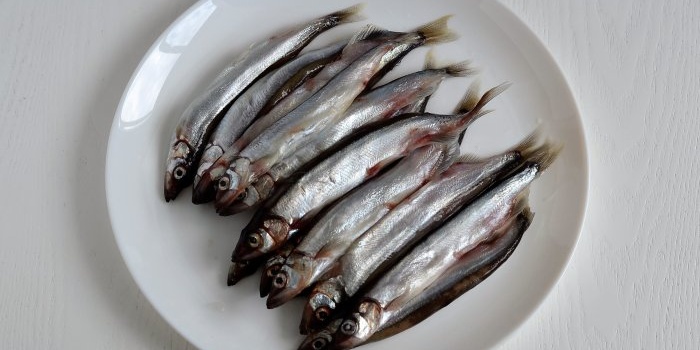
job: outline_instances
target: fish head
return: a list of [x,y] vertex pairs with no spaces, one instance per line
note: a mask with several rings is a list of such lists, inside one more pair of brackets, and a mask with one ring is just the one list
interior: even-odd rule
[[218,214],[224,216],[233,215],[247,211],[254,208],[260,201],[259,198],[260,198],[256,189],[249,185],[239,197],[243,201],[235,200],[232,204],[227,207],[223,208],[217,210]]
[[235,248],[233,256],[235,261],[241,261],[248,260],[259,257],[267,253],[270,253],[281,247],[286,241],[291,228],[288,222],[278,217],[263,217],[262,220],[253,220],[243,231]]
[[199,170],[197,176],[199,178],[194,185],[192,200],[194,204],[198,204],[213,201],[215,198],[219,179],[226,174],[226,171],[229,167],[229,161],[220,158],[210,166]]
[[365,343],[378,330],[381,316],[381,307],[375,300],[365,300],[360,302],[356,308],[341,323],[333,337],[333,345],[339,349],[350,349]]
[[268,262],[263,270],[261,277],[260,286],[260,297],[264,297],[268,296],[272,288],[273,278],[276,276],[284,262],[283,258],[282,261],[276,261]]
[[315,286],[309,297],[302,314],[302,319],[299,331],[303,334],[308,334],[315,330],[321,329],[328,321],[332,319],[340,303],[345,299],[345,295],[343,291],[342,284],[339,278],[331,278]]
[[307,256],[299,254],[292,254],[286,260],[285,264],[279,267],[277,272],[272,280],[270,292],[267,301],[268,308],[273,308],[281,305],[287,302],[301,293],[309,284],[313,262],[311,258]]
[[182,189],[188,186],[192,181],[194,174],[191,173],[191,159],[194,153],[188,143],[184,141],[177,141],[170,150],[166,166],[164,181],[164,195],[166,202],[168,202],[175,199]]
[[323,329],[307,336],[302,343],[299,348],[299,350],[316,350],[329,349],[333,341],[333,337],[340,325],[343,320],[341,319],[336,319],[330,323]]
[[250,160],[246,158],[240,157],[234,160],[216,182],[216,205],[217,212],[226,210],[229,207],[236,201],[244,201],[247,194],[245,190],[249,183],[250,173]]

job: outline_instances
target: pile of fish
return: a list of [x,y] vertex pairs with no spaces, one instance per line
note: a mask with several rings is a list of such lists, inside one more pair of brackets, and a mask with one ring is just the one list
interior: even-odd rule
[[299,331],[308,336],[301,349],[347,349],[396,334],[424,320],[488,277],[510,257],[533,218],[528,202],[528,186],[553,162],[560,149],[535,133],[504,153],[484,158],[460,154],[460,145],[467,127],[490,111],[483,108],[508,86],[502,85],[482,93],[474,82],[452,115],[427,114],[426,105],[443,80],[471,76],[477,72],[466,62],[439,67],[429,53],[424,69],[379,86],[373,86],[414,49],[455,40],[444,17],[408,32],[392,32],[369,24],[350,39],[319,49],[301,52],[316,36],[336,26],[361,19],[359,5],[314,20],[255,45],[225,68],[212,84],[184,111],[170,144],[165,177],[165,200],[173,201],[183,188],[193,185],[193,204],[213,202],[219,215],[230,215],[254,208],[257,212],[243,231],[233,253],[228,282],[230,286],[262,268],[261,297],[267,296],[267,308],[275,308],[300,295],[307,299]]

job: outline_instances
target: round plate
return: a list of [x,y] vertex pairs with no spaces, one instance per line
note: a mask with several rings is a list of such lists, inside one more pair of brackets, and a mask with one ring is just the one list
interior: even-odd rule
[[[189,101],[211,81],[226,63],[251,44],[290,26],[353,4],[349,1],[298,0],[291,2],[240,0],[203,0],[194,5],[167,29],[145,56],[128,85],[118,109],[110,134],[106,172],[107,201],[114,233],[124,259],[138,286],[163,317],[189,341],[201,349],[296,349],[302,338],[297,333],[302,301],[296,301],[269,312],[258,295],[258,276],[253,276],[232,289],[224,286],[230,255],[240,231],[251,215],[224,218],[217,216],[211,206],[192,206],[188,189],[173,204],[164,202],[162,184],[167,146],[176,122]],[[485,155],[509,148],[539,125],[550,138],[564,143],[565,149],[556,163],[533,186],[530,199],[536,218],[513,257],[492,277],[426,321],[391,339],[368,345],[365,349],[453,349],[468,344],[471,349],[491,347],[507,336],[531,314],[551,290],[564,269],[579,235],[586,201],[587,183],[587,162],[581,122],[572,94],[555,62],[534,35],[504,7],[495,1],[451,0],[435,2],[405,1],[372,1],[365,10],[368,21],[392,30],[409,30],[444,15],[455,14],[449,25],[462,37],[456,42],[437,46],[434,53],[444,64],[469,59],[480,68],[483,89],[509,80],[514,85],[489,105],[496,111],[470,127],[463,150]],[[447,80],[429,105],[430,112],[450,113],[471,82],[468,78]],[[427,49],[421,48],[411,53],[387,79],[421,69]],[[348,36],[366,23],[356,23],[335,28],[317,39],[312,47]]]

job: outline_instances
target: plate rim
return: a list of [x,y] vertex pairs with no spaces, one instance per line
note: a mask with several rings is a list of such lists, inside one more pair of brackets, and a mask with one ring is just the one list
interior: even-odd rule
[[[550,297],[553,291],[570,265],[574,253],[577,249],[583,232],[583,227],[587,215],[590,192],[590,167],[588,141],[579,104],[568,80],[561,66],[556,60],[550,50],[528,25],[515,12],[499,1],[488,1],[491,6],[497,6],[503,13],[510,18],[512,24],[522,27],[526,31],[521,31],[520,35],[528,36],[532,42],[541,53],[548,66],[552,67],[557,79],[563,84],[564,89],[560,92],[573,107],[572,112],[578,125],[582,143],[582,183],[583,197],[581,201],[581,212],[575,224],[576,228],[576,235],[563,263],[558,269],[555,276],[549,284],[544,294],[529,311],[524,314],[521,320],[497,341],[493,343],[492,348],[498,347],[513,337],[517,330],[523,327]],[[142,283],[134,272],[134,267],[125,256],[125,244],[116,232],[114,208],[110,205],[111,199],[109,182],[110,170],[110,160],[114,147],[114,140],[113,136],[119,129],[120,116],[124,102],[135,79],[143,67],[146,60],[159,46],[171,31],[176,26],[204,3],[213,0],[198,0],[189,7],[167,26],[145,53],[134,70],[128,82],[125,86],[114,116],[110,129],[105,158],[105,189],[107,210],[111,229],[121,257],[131,277],[149,303],[166,323],[190,344],[201,349],[200,344],[174,324],[164,313],[160,306],[152,300],[155,296],[151,295],[142,287]],[[486,0],[476,0],[481,2]]]

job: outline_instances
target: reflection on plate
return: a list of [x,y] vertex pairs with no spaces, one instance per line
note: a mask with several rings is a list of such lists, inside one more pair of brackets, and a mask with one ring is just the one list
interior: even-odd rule
[[[192,206],[187,190],[173,203],[166,204],[162,197],[162,176],[169,135],[186,104],[214,77],[225,63],[246,48],[246,43],[258,41],[284,27],[353,3],[349,1],[300,0],[279,5],[270,0],[259,1],[205,0],[197,3],[168,28],[145,56],[126,89],[111,130],[107,159],[106,179],[108,206],[114,233],[123,256],[139,287],[163,317],[189,341],[202,349],[295,349],[302,338],[297,333],[301,305],[298,301],[272,311],[266,310],[263,299],[258,299],[256,275],[231,289],[224,284],[230,256],[238,234],[251,215],[221,218],[208,206]],[[449,25],[463,37],[456,42],[436,47],[437,58],[449,63],[469,58],[482,69],[481,79],[486,87],[510,80],[514,85],[489,106],[497,111],[470,128],[463,150],[487,155],[505,149],[541,124],[548,136],[566,145],[557,163],[534,184],[530,197],[536,219],[513,257],[495,275],[425,322],[393,338],[363,347],[367,349],[438,349],[490,347],[506,337],[533,312],[559,278],[577,241],[585,206],[587,186],[587,164],[580,117],[567,84],[546,50],[525,26],[498,2],[483,0],[429,2],[424,1],[372,1],[364,11],[370,20],[392,30],[406,30],[445,14],[456,14]],[[471,81],[455,78],[444,82],[437,95],[432,99],[428,110],[443,114],[451,111]],[[387,80],[422,68],[424,48],[409,55]],[[316,40],[312,47],[349,35],[365,23],[358,23],[333,29]]]

